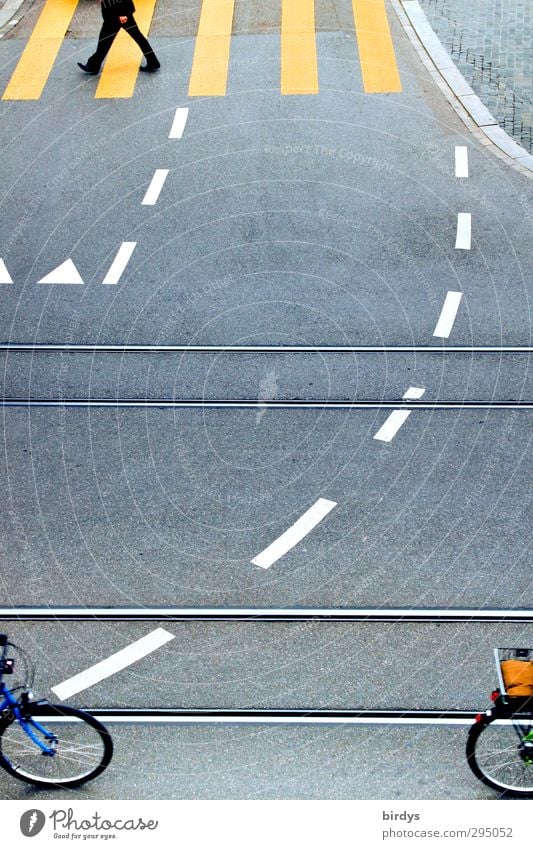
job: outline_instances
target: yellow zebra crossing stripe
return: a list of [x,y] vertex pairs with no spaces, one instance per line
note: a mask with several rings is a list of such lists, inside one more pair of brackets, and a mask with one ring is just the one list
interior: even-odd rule
[[[3,95],[2,100],[31,100],[40,98],[79,0],[45,0],[41,14]],[[189,96],[221,96],[226,95],[235,0],[203,0],[189,84]],[[286,95],[314,94],[319,92],[315,18],[315,0],[282,0],[281,37],[281,94]],[[354,20],[365,93],[400,92],[402,88],[384,0],[352,0]],[[95,98],[131,98],[134,92],[141,56],[139,48],[125,32],[120,32],[115,40],[104,66],[95,94]],[[142,32],[148,34],[157,0],[137,0],[136,18]]]
[[14,71],[1,99],[6,100],[35,100],[40,98],[43,90],[77,6],[78,0],[46,0],[38,20]]
[[[133,96],[142,54],[138,46],[122,29],[115,39],[104,64],[95,95],[96,98],[129,98]],[[157,0],[135,0],[135,18],[140,29],[143,34],[148,34]]]
[[316,47],[314,0],[283,0],[282,9],[281,40],[281,93],[285,95],[312,94],[318,93],[318,71]]
[[222,96],[226,94],[231,39],[234,9],[234,0],[203,0],[199,25],[188,92],[189,96]]
[[398,69],[385,6],[385,0],[352,0],[354,17],[362,71],[364,90],[368,93],[375,93],[398,92],[402,90]]

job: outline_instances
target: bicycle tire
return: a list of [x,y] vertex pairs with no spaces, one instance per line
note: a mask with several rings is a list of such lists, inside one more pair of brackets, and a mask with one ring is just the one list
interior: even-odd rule
[[[52,757],[43,755],[37,745],[28,737],[12,713],[0,720],[0,765],[7,773],[20,780],[38,787],[73,788],[94,779],[106,769],[112,759],[113,747],[111,736],[105,727],[91,715],[83,711],[69,706],[44,703],[29,703],[24,709],[24,719],[34,718],[47,728],[46,717],[51,718],[50,729],[58,739],[57,753]],[[54,761],[54,768],[58,762],[66,768],[76,767],[78,774],[62,777],[55,776],[51,768]],[[80,733],[75,733],[70,750],[65,742],[69,736],[57,719],[62,719],[65,723],[64,728],[75,725]],[[64,750],[66,755],[60,758]],[[69,719],[76,722],[69,723]]]
[[[533,798],[533,766],[527,766],[521,758],[518,749],[518,739],[512,719],[503,719],[497,714],[491,714],[476,722],[469,730],[466,746],[466,754],[467,762],[473,773],[482,783],[504,795],[526,798]],[[533,716],[519,723],[533,728]],[[496,747],[491,749],[493,738]]]

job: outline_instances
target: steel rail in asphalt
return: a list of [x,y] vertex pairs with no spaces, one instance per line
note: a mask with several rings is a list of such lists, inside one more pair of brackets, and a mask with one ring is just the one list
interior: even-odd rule
[[[348,710],[321,710],[308,709],[266,710],[262,709],[248,710],[186,709],[178,708],[174,709],[96,708],[85,707],[84,710],[108,724],[115,723],[174,724],[288,724],[309,725],[332,724],[358,725],[379,724],[402,725],[470,725],[475,719],[478,711],[456,710],[372,710],[368,709]],[[50,717],[50,720],[69,722],[69,718]]]
[[257,410],[258,406],[264,409],[381,409],[464,410],[470,409],[527,410],[533,409],[533,401],[485,401],[475,400],[453,401],[423,401],[402,398],[394,401],[373,401],[290,400],[276,399],[269,400],[245,399],[172,399],[168,398],[154,399],[105,399],[101,398],[67,399],[2,398],[0,402],[0,407],[49,408],[61,407],[66,408],[153,408],[252,409]]
[[0,343],[0,353],[30,353],[53,352],[90,353],[226,353],[243,354],[252,353],[270,354],[315,353],[334,354],[351,353],[355,354],[398,353],[429,353],[444,354],[467,353],[493,353],[533,354],[533,347],[523,346],[427,346],[409,345],[387,346],[277,346],[259,345],[255,346],[213,345],[128,345],[57,343]]
[[406,608],[194,608],[160,607],[143,608],[109,607],[20,607],[0,607],[0,621],[124,621],[167,621],[186,622],[190,621],[259,622],[400,622],[404,623],[423,622],[432,623],[455,622],[484,623],[529,623],[533,621],[533,609],[512,609],[434,608],[428,609]]

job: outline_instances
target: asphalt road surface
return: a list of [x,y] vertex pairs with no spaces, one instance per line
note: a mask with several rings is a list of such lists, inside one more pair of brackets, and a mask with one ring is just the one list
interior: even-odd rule
[[[533,644],[531,621],[520,624],[439,623],[137,623],[27,622],[20,607],[104,607],[294,607],[531,609],[531,321],[533,222],[531,183],[470,135],[420,62],[391,3],[386,7],[401,90],[394,83],[395,65],[378,66],[383,91],[371,91],[361,29],[356,35],[351,3],[317,3],[318,92],[287,94],[302,78],[287,53],[280,82],[280,4],[265,3],[236,3],[225,92],[191,95],[192,85],[218,86],[225,66],[219,55],[199,72],[199,1],[176,14],[164,1],[156,9],[150,37],[163,65],[160,74],[134,76],[129,96],[115,93],[131,77],[132,59],[100,79],[82,76],[76,65],[93,51],[99,9],[78,7],[38,95],[28,96],[38,74],[16,73],[42,8],[32,8],[0,43],[1,138],[0,249],[0,364],[3,410],[0,607],[18,609],[1,627],[29,650],[37,663],[36,690],[52,700],[52,689],[157,628],[168,630],[173,639],[129,667],[66,698],[69,703],[95,708],[333,708],[473,710],[484,708],[494,682],[493,646]],[[470,775],[463,755],[467,723],[362,725],[353,726],[116,724],[114,763],[101,778],[67,798],[495,798]],[[203,346],[205,351],[98,352],[94,345]],[[298,353],[208,350],[210,346],[298,346],[316,350]],[[35,798],[37,793],[0,775],[0,792],[4,798]],[[467,148],[468,177],[456,177],[457,148]],[[38,349],[42,344],[90,346],[87,351]],[[182,407],[141,406],[147,400],[195,403]],[[283,406],[294,401],[318,402],[308,410]],[[57,402],[51,407],[30,406],[36,399]],[[74,400],[111,403],[75,407]]]

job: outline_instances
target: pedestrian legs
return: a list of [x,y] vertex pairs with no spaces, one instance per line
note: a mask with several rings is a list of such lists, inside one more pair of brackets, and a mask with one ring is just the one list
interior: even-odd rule
[[118,17],[105,18],[99,35],[97,48],[95,52],[87,61],[87,68],[94,72],[98,72],[100,67],[107,55],[116,36],[121,28],[123,27],[131,38],[137,43],[146,59],[147,65],[151,68],[160,68],[159,62],[148,41],[144,35],[140,31],[133,15],[130,13],[126,24],[121,24]]
[[114,18],[104,19],[99,36],[97,48],[94,54],[87,60],[87,67],[94,72],[98,72],[102,63],[107,55],[115,38],[121,27],[118,17]]
[[125,30],[138,45],[146,59],[147,65],[151,67],[159,67],[159,62],[146,37],[140,31],[133,15],[128,15],[128,21],[124,26]]

